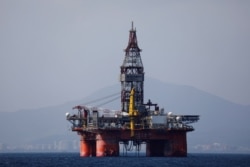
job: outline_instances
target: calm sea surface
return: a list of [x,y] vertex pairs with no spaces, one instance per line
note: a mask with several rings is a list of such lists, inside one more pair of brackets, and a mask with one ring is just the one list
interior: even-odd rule
[[8,153],[4,154],[0,154],[0,167],[4,166],[9,167],[13,166],[18,167],[46,167],[50,166],[63,167],[81,167],[79,166],[88,167],[109,167],[113,166],[122,167],[156,167],[154,166],[162,167],[166,166],[173,167],[187,166],[188,167],[234,167],[250,167],[250,155],[238,154],[188,154],[188,157],[184,158],[178,158],[156,157],[131,157],[133,156],[125,157],[111,157],[99,158],[95,157],[85,158],[81,158],[78,153],[23,153]]

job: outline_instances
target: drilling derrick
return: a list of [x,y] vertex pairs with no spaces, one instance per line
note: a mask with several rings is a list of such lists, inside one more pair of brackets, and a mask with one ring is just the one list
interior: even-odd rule
[[120,68],[121,96],[121,109],[114,112],[108,109],[104,109],[96,107],[90,107],[86,105],[77,105],[72,109],[79,111],[75,114],[66,113],[66,118],[72,125],[72,131],[76,132],[80,137],[80,156],[83,157],[95,156],[99,157],[110,156],[120,156],[120,147],[123,147],[123,153],[129,151],[133,150],[134,146],[138,154],[142,144],[145,144],[145,152],[147,157],[158,156],[163,156],[167,157],[172,156],[179,156],[183,157],[187,156],[187,140],[186,133],[195,130],[190,124],[199,121],[199,115],[176,115],[171,112],[165,113],[163,109],[159,109],[159,105],[150,101],[144,104],[144,70],[140,54],[141,50],[138,45],[136,31],[132,22],[132,27],[129,33],[129,39],[127,48],[125,50],[125,57],[123,63]]
[[125,57],[122,66],[120,67],[121,71],[120,77],[121,85],[121,110],[127,112],[128,112],[129,106],[130,93],[132,89],[133,87],[134,89],[135,94],[134,95],[134,99],[135,107],[137,108],[143,104],[144,88],[144,83],[143,85],[144,79],[144,70],[140,54],[141,50],[138,46],[137,40],[136,31],[133,26],[132,22],[132,27],[130,31],[129,38],[128,46],[125,50]]

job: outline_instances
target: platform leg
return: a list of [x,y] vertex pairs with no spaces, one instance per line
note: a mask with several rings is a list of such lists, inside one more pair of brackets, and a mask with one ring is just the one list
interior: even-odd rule
[[99,134],[96,137],[96,155],[97,157],[112,156],[119,156],[119,141],[113,138],[112,137],[112,136],[101,134],[103,135]]
[[88,140],[83,136],[81,136],[80,141],[80,155],[81,157],[85,157],[96,156],[96,144],[95,140]]

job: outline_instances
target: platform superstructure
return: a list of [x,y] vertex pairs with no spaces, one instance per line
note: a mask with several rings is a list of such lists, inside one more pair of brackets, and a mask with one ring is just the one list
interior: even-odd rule
[[157,104],[150,101],[144,102],[144,69],[140,54],[141,50],[138,45],[136,31],[133,24],[129,33],[129,38],[128,45],[125,50],[125,57],[120,69],[121,95],[121,109],[111,113],[107,116],[103,110],[97,107],[89,107],[86,105],[79,105],[72,108],[78,110],[77,114],[66,113],[66,119],[72,123],[72,131],[77,132],[80,137],[80,156],[84,157],[95,156],[99,157],[110,156],[119,156],[121,152],[120,145],[122,145],[125,152],[129,151],[133,146],[138,152],[142,143],[146,144],[146,156],[180,156],[184,157],[187,156],[187,142],[186,133],[195,129],[190,124],[199,121],[199,115],[175,115],[170,112],[166,113]]

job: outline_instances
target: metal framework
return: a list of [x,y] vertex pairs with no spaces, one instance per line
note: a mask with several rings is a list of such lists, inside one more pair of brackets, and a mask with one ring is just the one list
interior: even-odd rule
[[[125,154],[134,149],[139,154],[141,144],[146,144],[146,156],[187,156],[187,150],[186,133],[195,130],[190,124],[199,121],[199,115],[175,115],[170,112],[164,114],[164,110],[159,108],[157,104],[150,101],[144,104],[144,87],[144,70],[140,54],[141,50],[138,46],[137,42],[136,31],[134,28],[132,22],[132,27],[130,31],[128,45],[125,51],[125,57],[122,66],[120,67],[121,97],[121,110],[115,111],[96,107],[90,107],[86,105],[79,105],[72,108],[78,110],[77,114],[66,113],[66,119],[72,123],[72,131],[77,132],[80,136],[80,156],[84,157],[95,156],[99,157],[108,156],[119,156],[120,151],[119,144],[123,144],[123,153]],[[105,100],[116,95],[114,94],[97,100]],[[93,100],[88,103],[97,102]]]
[[139,109],[139,106],[143,104],[144,96],[144,70],[143,65],[140,54],[141,50],[138,46],[136,31],[133,26],[133,21],[132,23],[132,27],[130,31],[128,45],[126,49],[125,50],[125,57],[122,65],[120,68],[120,72],[121,92],[121,110],[127,112],[129,112],[128,111],[130,92],[134,87],[135,91],[135,107]]

